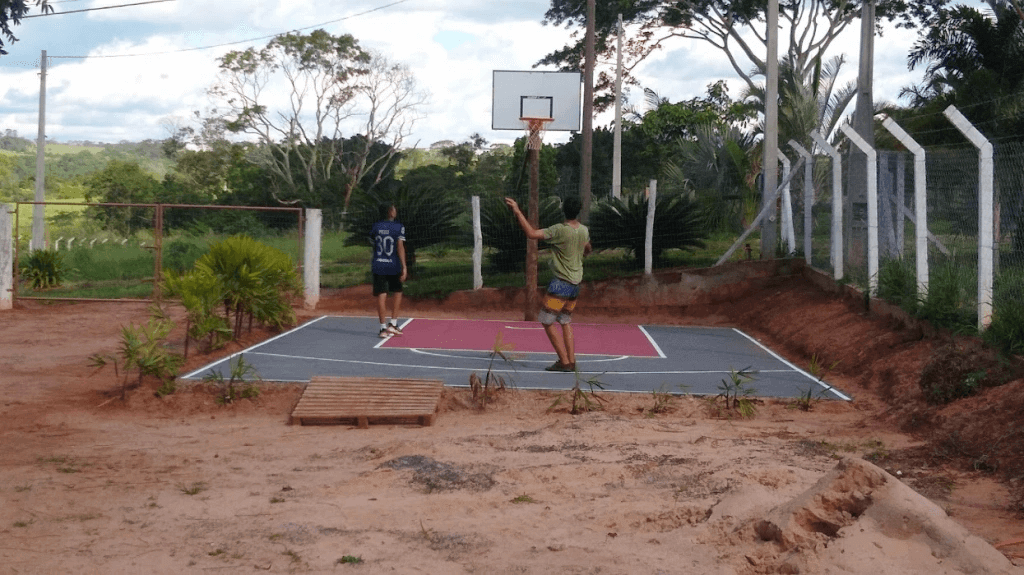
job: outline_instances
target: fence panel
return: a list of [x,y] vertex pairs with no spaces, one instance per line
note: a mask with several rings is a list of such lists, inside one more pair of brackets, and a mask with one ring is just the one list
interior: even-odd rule
[[[20,299],[144,301],[159,298],[158,284],[165,270],[184,272],[218,240],[237,234],[247,234],[283,251],[300,267],[302,262],[302,213],[300,208],[177,205],[165,204],[96,204],[61,202],[44,202],[47,240],[45,250],[29,251],[31,216],[36,202],[21,202],[15,205],[16,249],[16,273],[15,297]],[[59,269],[59,282],[40,281],[49,265]]]

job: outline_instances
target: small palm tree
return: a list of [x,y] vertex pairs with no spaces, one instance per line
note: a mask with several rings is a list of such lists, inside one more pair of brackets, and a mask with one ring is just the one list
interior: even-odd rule
[[[594,249],[625,248],[633,254],[636,267],[642,267],[645,250],[646,227],[649,199],[638,194],[632,194],[621,198],[610,198],[600,201],[592,211],[590,220],[591,240]],[[687,249],[704,246],[707,233],[701,208],[694,200],[682,194],[667,194],[658,196],[656,201],[652,247],[652,255],[655,262],[659,262],[664,251],[668,249]]]
[[352,232],[345,241],[345,245],[369,245],[369,235],[373,224],[379,220],[379,206],[395,205],[398,211],[398,220],[406,227],[406,239],[405,248],[408,267],[412,269],[416,262],[416,252],[420,249],[453,240],[459,230],[456,219],[466,211],[469,206],[438,184],[422,184],[410,185],[402,183],[387,189],[379,189],[369,192],[358,190],[353,196],[344,220],[346,229]]
[[742,228],[753,219],[757,206],[756,174],[761,164],[751,152],[755,147],[753,135],[736,128],[722,125],[706,124],[696,130],[694,140],[678,140],[674,161],[666,165],[665,171],[666,189],[690,194],[703,208],[708,230],[734,230],[738,227]]
[[[489,256],[489,263],[496,271],[505,272],[521,270],[525,262],[527,242],[526,236],[501,196],[491,195],[482,199],[481,212],[481,225],[484,245],[492,250]],[[554,196],[539,199],[539,227],[544,228],[564,220],[559,199]],[[526,198],[520,195],[514,198],[526,209]]]

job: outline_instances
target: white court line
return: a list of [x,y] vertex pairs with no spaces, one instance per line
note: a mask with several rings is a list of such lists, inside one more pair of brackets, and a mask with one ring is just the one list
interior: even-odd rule
[[636,325],[646,337],[657,352],[660,358],[664,359],[667,357],[663,352],[654,339],[641,325]]
[[848,401],[852,401],[852,399],[824,382],[824,381],[813,376],[790,362],[763,345],[754,338],[735,328],[733,330],[749,340],[784,364],[789,366],[795,371],[805,376],[817,384],[844,400]]
[[[438,366],[369,361],[313,357],[257,352],[252,355],[309,361],[321,361],[335,363],[342,363],[390,367],[411,368],[429,370],[452,371],[478,371],[479,368],[470,368]],[[662,371],[619,371],[611,372],[606,371],[580,371],[580,373],[606,373],[618,375],[698,375],[727,374],[731,371],[719,370],[698,370]],[[513,371],[517,373],[536,373],[556,375],[563,372],[549,372],[545,370],[521,370],[499,370],[504,371]],[[763,373],[790,373],[792,370],[758,370]]]
[[[415,353],[429,356],[456,359],[469,359],[485,361],[491,361],[491,357],[470,357],[459,355],[446,354],[423,350],[418,348],[400,348],[407,349]],[[619,361],[631,358],[632,356],[621,355],[623,356],[611,357],[603,359],[587,359],[588,363]],[[538,360],[516,359],[512,361],[527,363],[548,363],[551,359]],[[520,353],[544,353],[548,355],[553,355],[553,352],[517,352]],[[482,352],[484,350],[449,350],[453,351]],[[509,356],[518,353],[514,350],[510,350]],[[592,354],[575,354],[578,356],[586,356]]]
[[214,363],[194,371],[182,377],[184,379],[188,379],[212,366],[220,363],[226,361],[230,362],[234,357],[251,351],[259,347],[311,325],[329,316],[321,316],[321,317],[311,320],[288,331],[241,351],[235,353]]

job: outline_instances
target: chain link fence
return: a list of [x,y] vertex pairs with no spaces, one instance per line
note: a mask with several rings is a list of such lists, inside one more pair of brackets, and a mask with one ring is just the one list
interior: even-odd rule
[[[301,267],[303,256],[303,212],[300,208],[185,205],[171,204],[118,204],[51,202],[19,202],[14,205],[14,299],[147,301],[160,298],[159,284],[164,271],[185,272],[216,242],[232,235],[245,234],[285,252]],[[46,245],[40,250],[30,250],[32,218],[37,205],[43,208],[46,227]]]
[[[979,150],[968,144],[956,147],[925,148],[926,239],[927,273],[923,291],[916,278],[918,250],[915,222],[915,155],[905,151],[878,150],[877,157],[878,293],[882,296],[906,307],[916,306],[917,312],[948,327],[968,330],[978,325],[979,203]],[[993,318],[1008,314],[1018,314],[1024,303],[1024,143],[1002,142],[993,144],[994,181]],[[868,214],[866,194],[856,191],[848,153],[843,153],[840,169],[843,250],[841,279],[865,290],[869,288]],[[810,264],[835,275],[837,262],[832,252],[834,177],[835,162],[831,156],[815,155],[812,181],[813,193]],[[806,184],[803,174],[795,174],[790,183],[797,243],[796,256],[807,257],[803,243]],[[780,245],[785,245],[784,230],[780,225]]]

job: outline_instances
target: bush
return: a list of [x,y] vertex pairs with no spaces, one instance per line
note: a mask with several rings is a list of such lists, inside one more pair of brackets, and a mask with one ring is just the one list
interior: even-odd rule
[[195,263],[206,251],[203,247],[192,242],[178,240],[168,243],[165,247],[162,254],[162,259],[163,267],[179,274],[183,273],[193,267]]
[[379,221],[379,210],[382,205],[395,205],[398,212],[397,220],[406,227],[406,238],[405,247],[407,264],[411,271],[415,263],[417,250],[434,245],[448,242],[455,237],[458,230],[456,222],[458,216],[469,208],[468,203],[432,187],[415,187],[402,184],[392,189],[370,192],[358,191],[353,194],[344,222],[346,229],[352,233],[345,240],[345,246],[360,246],[369,245],[369,234],[373,224]]
[[61,285],[68,270],[65,265],[62,255],[55,250],[35,250],[21,266],[20,273],[30,284],[33,289],[46,289]]
[[[500,196],[489,196],[481,199],[481,225],[484,245],[493,250],[488,256],[489,263],[496,272],[512,272],[522,270],[525,263],[527,240],[525,235],[512,212],[504,202],[504,198]],[[559,199],[553,196],[539,199],[539,228],[545,228],[565,220]],[[527,213],[527,197],[515,197],[525,215]]]
[[[644,261],[648,199],[638,194],[632,194],[623,198],[610,198],[600,201],[592,212],[590,225],[592,246],[596,249],[625,248],[633,254],[635,266],[643,267]],[[658,195],[656,202],[652,253],[655,264],[660,262],[663,251],[673,248],[687,249],[705,246],[705,240],[708,236],[699,205],[684,195]]]
[[983,362],[976,351],[952,343],[936,349],[921,374],[919,383],[926,401],[932,404],[944,404],[975,394],[983,385],[988,375],[988,370],[978,368]]
[[917,293],[916,270],[913,264],[905,260],[897,259],[883,261],[878,273],[878,297],[896,305],[900,307],[909,313],[916,314],[918,310],[919,300]]
[[[212,245],[208,253],[197,260],[193,269],[184,275],[169,274],[166,284],[167,294],[173,297],[180,297],[189,314],[190,336],[211,337],[213,342],[226,322],[235,338],[240,336],[244,320],[248,319],[250,327],[253,321],[269,327],[280,328],[296,321],[288,298],[301,292],[301,282],[292,259],[285,253],[245,236],[235,236]],[[222,323],[213,319],[221,305],[224,311]]]
[[1024,355],[1024,301],[1021,290],[1024,285],[1024,270],[1020,267],[1014,267],[1006,266],[996,279],[994,287],[994,314],[990,325],[983,334],[984,340],[1005,354]]

